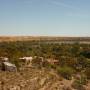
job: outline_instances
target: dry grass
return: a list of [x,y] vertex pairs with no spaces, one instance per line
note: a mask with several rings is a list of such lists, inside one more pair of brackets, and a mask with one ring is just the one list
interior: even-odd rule
[[45,40],[58,41],[88,41],[89,42],[90,41],[90,37],[60,37],[46,36],[0,36],[0,42],[7,41],[26,41],[39,40]]
[[[47,69],[43,69],[29,68],[25,68],[19,72],[15,73],[13,72],[0,72],[0,86],[1,86],[0,88],[5,88],[4,89],[5,90],[74,90],[71,86],[71,85],[73,81],[74,80],[66,80],[58,76],[54,70],[52,70],[48,71]],[[89,88],[89,89],[86,90],[89,90],[90,89],[89,86],[85,88]],[[1,89],[0,89],[1,90],[3,90]]]

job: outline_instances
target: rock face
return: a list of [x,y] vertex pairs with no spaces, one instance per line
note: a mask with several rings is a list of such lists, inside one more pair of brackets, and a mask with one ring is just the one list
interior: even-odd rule
[[17,67],[13,64],[8,62],[3,62],[3,66],[2,64],[3,68],[3,70],[8,71],[10,71],[13,72],[11,71],[16,72],[17,71]]
[[[57,75],[55,71],[53,70],[40,69],[34,68],[25,68],[19,72],[15,73],[16,72],[0,72],[0,90],[76,90],[71,87],[72,81],[73,80],[69,80],[61,79],[61,77]],[[90,90],[89,88],[86,90]]]

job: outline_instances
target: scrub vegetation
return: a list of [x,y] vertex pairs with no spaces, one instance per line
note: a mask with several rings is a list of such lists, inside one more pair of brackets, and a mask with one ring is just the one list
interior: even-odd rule
[[[85,89],[84,85],[87,85],[89,83],[90,79],[90,44],[85,44],[75,43],[71,44],[59,43],[48,43],[41,41],[17,41],[13,42],[1,42],[0,45],[0,56],[5,57],[7,57],[11,60],[9,61],[13,63],[17,66],[18,70],[17,73],[21,74],[24,78],[26,78],[26,76],[24,77],[25,72],[27,73],[27,78],[29,74],[25,70],[24,74],[22,70],[20,72],[20,69],[24,66],[21,66],[25,64],[18,59],[21,57],[28,56],[26,57],[33,56],[31,57],[37,56],[37,58],[33,59],[32,64],[32,65],[35,69],[36,70],[35,72],[36,74],[36,71],[41,71],[43,70],[45,71],[44,73],[52,70],[52,71],[60,77],[61,81],[64,80],[69,80],[69,81],[73,80],[71,87],[76,89],[77,90],[83,90]],[[51,62],[54,60],[57,60],[57,63],[53,63],[53,64],[49,62],[48,61],[47,59],[51,59]],[[39,57],[43,57],[43,62],[44,63],[40,63],[42,62]],[[59,89],[61,90],[68,90],[70,89]],[[30,89],[32,90],[36,90],[36,89]],[[55,90],[60,90],[58,89],[54,89]],[[52,74],[50,77],[52,76],[52,78],[53,78]],[[9,72],[8,72],[9,74],[11,73]],[[36,86],[37,89],[38,90],[40,90],[37,88]],[[54,90],[52,89],[50,89],[50,90]],[[5,73],[4,71],[3,73]],[[28,88],[27,90],[29,90]],[[49,90],[48,88],[47,90]]]

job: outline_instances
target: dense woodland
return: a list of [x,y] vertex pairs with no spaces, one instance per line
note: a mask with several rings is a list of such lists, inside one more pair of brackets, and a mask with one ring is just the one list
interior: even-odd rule
[[56,70],[60,75],[67,79],[70,79],[72,75],[79,73],[79,74],[84,76],[85,78],[89,80],[90,78],[90,45],[88,44],[78,44],[80,43],[67,44],[61,43],[63,44],[57,43],[47,43],[40,41],[39,42],[35,41],[19,41],[15,42],[1,42],[0,45],[0,56],[7,57],[9,58],[12,63],[16,64],[17,67],[21,66],[20,65],[20,61],[17,59],[24,56],[37,56],[44,57],[44,59],[51,58],[58,60],[58,64],[52,65],[46,62],[43,65],[43,67],[47,67],[49,69],[51,68]]

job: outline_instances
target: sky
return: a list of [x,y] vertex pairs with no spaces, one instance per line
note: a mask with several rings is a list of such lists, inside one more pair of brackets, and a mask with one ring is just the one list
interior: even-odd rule
[[22,35],[39,36],[90,36],[90,0],[0,0],[0,35]]

